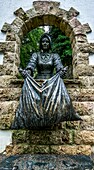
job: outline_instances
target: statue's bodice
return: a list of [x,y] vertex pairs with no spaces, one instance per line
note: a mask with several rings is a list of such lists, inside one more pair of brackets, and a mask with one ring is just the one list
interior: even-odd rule
[[37,66],[38,73],[37,78],[40,79],[47,79],[53,76],[53,71],[54,67],[53,62],[53,55],[48,53],[41,53],[41,55],[39,54],[38,53]]
[[53,75],[54,68],[55,68],[57,73],[60,69],[61,68],[63,68],[63,66],[60,59],[59,55],[55,53],[48,53],[36,52],[38,53],[33,53],[31,57],[30,62],[28,64],[26,69],[31,69],[34,73],[35,68],[37,68],[38,74],[36,78],[37,79],[48,79],[52,77]]

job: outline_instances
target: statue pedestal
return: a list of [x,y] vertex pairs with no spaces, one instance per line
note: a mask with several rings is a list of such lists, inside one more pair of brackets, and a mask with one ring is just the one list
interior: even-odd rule
[[79,154],[90,155],[91,153],[91,146],[89,145],[84,145],[82,144],[78,145],[75,143],[75,139],[76,131],[72,129],[70,129],[64,128],[65,124],[64,122],[63,127],[57,127],[53,129],[49,130],[50,129],[44,130],[14,130],[12,136],[12,144],[7,146],[6,149],[6,153],[9,157],[9,155],[22,154],[60,154],[64,155],[65,154],[74,155]]

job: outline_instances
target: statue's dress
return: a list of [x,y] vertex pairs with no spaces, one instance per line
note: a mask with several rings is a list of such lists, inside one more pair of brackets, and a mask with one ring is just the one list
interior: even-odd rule
[[[39,52],[33,54],[27,67],[26,70],[31,69],[32,72],[36,67],[38,71],[38,74],[37,79],[45,79],[45,81],[41,84],[43,85],[39,85],[36,80],[35,80],[28,74],[24,81],[23,87],[22,88],[22,92],[20,97],[20,101],[17,109],[14,121],[12,125],[13,130],[14,129],[32,129],[45,127],[49,127],[60,122],[65,121],[78,120],[79,118],[76,114],[73,107],[72,103],[65,86],[63,80],[60,76],[59,71],[64,68],[63,67],[60,58],[57,54],[46,54],[46,58],[45,55]],[[53,73],[55,67],[56,69],[56,73],[54,76]]]

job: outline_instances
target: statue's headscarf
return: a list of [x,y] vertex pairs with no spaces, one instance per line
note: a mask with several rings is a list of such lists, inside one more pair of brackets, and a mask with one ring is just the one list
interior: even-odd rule
[[41,36],[40,41],[40,51],[42,48],[42,39],[46,37],[49,41],[49,51],[51,48],[51,38],[49,34],[47,33],[45,33]]

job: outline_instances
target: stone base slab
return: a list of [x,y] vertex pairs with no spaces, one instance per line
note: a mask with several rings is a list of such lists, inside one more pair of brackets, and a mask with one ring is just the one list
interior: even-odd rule
[[81,170],[83,167],[83,170],[93,170],[94,163],[91,158],[90,156],[82,155],[65,155],[47,154],[23,154],[19,155],[13,155],[10,157],[4,156],[6,155],[1,155],[0,158],[0,170],[7,170],[5,169],[11,170],[15,168],[12,168],[16,166],[19,170],[23,170],[23,166],[24,168],[24,170],[32,170],[30,169],[39,170],[69,170],[67,169],[76,170]]

